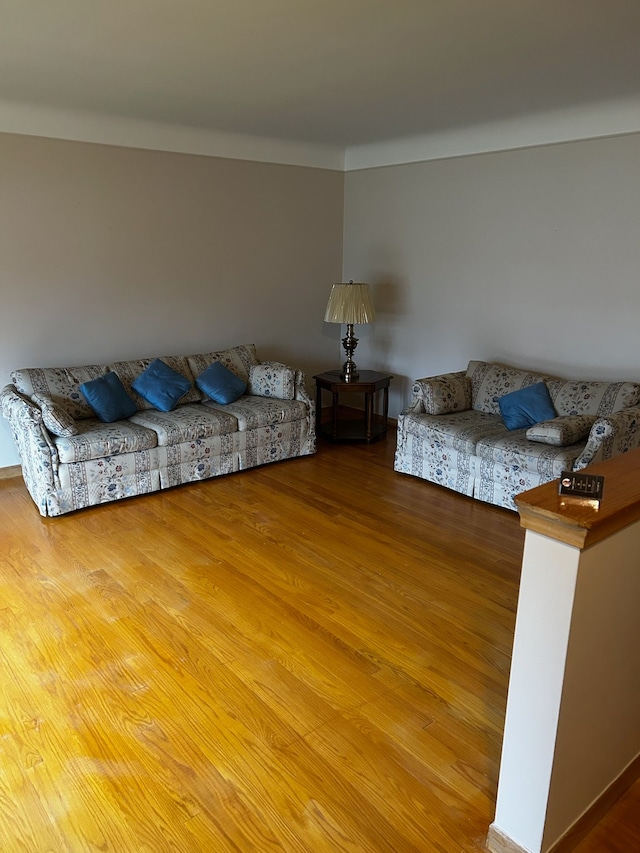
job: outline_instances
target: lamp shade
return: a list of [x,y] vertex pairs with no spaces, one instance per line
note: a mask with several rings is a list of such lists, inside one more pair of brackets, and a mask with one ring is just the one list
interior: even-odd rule
[[355,283],[351,281],[347,283],[337,283],[333,285],[327,305],[324,320],[333,323],[358,324],[366,324],[375,321],[375,312],[368,283]]

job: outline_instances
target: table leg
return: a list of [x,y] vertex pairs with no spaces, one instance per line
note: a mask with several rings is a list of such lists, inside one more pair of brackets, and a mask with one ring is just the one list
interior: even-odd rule
[[366,438],[367,442],[371,442],[372,438],[373,414],[373,400],[375,392],[365,392],[365,412],[366,434]]
[[339,396],[337,392],[332,394],[332,435],[334,439],[337,439],[338,433],[338,418]]
[[388,415],[389,393],[389,386],[387,385],[383,390],[383,427],[385,434],[387,430]]
[[322,396],[322,389],[319,384],[316,387],[316,416],[315,420],[316,426],[316,433],[319,433],[321,429],[321,418]]

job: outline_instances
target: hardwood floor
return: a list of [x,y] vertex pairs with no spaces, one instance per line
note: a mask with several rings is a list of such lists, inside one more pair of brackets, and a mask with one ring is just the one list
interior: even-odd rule
[[[60,851],[203,851],[269,851],[378,853],[482,851],[494,808],[523,537],[517,516],[392,472],[393,435],[371,446],[320,444],[317,455],[48,520],[41,520],[20,479],[0,481],[0,658],[2,662],[0,765],[0,851]],[[640,794],[630,790],[630,804],[618,803],[622,817],[599,836],[604,820],[581,845],[580,853],[638,849],[615,844],[638,836],[634,813]]]

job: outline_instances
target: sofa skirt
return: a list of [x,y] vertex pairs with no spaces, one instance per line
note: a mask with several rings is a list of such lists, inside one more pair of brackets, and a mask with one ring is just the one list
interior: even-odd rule
[[77,462],[59,465],[57,473],[58,488],[47,493],[46,498],[47,515],[55,516],[81,508],[137,495],[150,493],[161,489],[159,470],[158,448],[152,448],[148,450],[116,455],[83,462]]
[[469,496],[473,496],[476,472],[473,465],[475,458],[469,453],[446,446],[406,432],[398,445],[395,456],[394,467],[396,471],[419,477]]
[[309,422],[307,418],[289,423],[280,423],[251,430],[204,438],[177,444],[79,462],[60,464],[55,476],[56,487],[39,496],[38,504],[46,515],[55,516],[79,509],[154,491],[248,469],[256,466],[315,453],[315,433],[309,430]]

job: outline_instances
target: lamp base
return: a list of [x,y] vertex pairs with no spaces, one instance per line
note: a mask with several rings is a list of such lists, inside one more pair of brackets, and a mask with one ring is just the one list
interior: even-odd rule
[[357,381],[359,378],[359,372],[355,369],[356,367],[355,363],[352,362],[350,365],[345,364],[340,375],[341,380],[345,382]]
[[358,338],[354,336],[353,328],[353,324],[347,324],[347,332],[342,341],[347,357],[342,369],[340,377],[343,382],[357,381],[359,377],[356,364],[353,359],[353,355],[358,343]]

